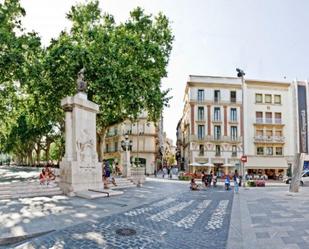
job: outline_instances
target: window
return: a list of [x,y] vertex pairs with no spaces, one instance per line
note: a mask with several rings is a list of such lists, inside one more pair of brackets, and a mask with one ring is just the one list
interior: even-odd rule
[[283,152],[282,147],[276,147],[276,155],[283,155],[282,152],[282,150]]
[[256,136],[263,136],[263,130],[256,130]]
[[277,124],[281,124],[282,122],[281,113],[275,113],[275,123]]
[[109,150],[109,144],[106,144],[106,151],[108,154]]
[[257,147],[257,155],[264,155],[264,148],[262,147]]
[[265,103],[272,103],[272,95],[270,94],[265,94]]
[[220,156],[221,154],[221,150],[220,145],[216,145],[215,150],[216,148],[216,153],[215,154],[216,156]]
[[204,156],[204,145],[200,144],[199,147],[199,156]]
[[275,132],[275,136],[278,137],[282,137],[282,131],[280,130],[276,130]]
[[236,91],[231,91],[230,94],[230,102],[235,103],[236,103]]
[[277,104],[281,104],[281,95],[274,95],[274,103]]
[[215,140],[220,140],[221,136],[221,126],[214,126],[214,136]]
[[237,126],[231,126],[231,138],[233,141],[237,140]]
[[262,94],[257,94],[256,93],[255,98],[256,103],[262,103],[263,101],[263,99]]
[[263,123],[263,112],[256,112],[256,123]]
[[220,121],[221,119],[220,107],[215,107],[214,110],[214,121]]
[[237,109],[235,108],[231,108],[230,111],[230,121],[235,121],[233,122],[237,121]]
[[273,155],[273,148],[271,147],[266,147],[266,155]]
[[204,107],[198,107],[198,119],[199,121],[203,121],[204,119]]
[[204,90],[202,89],[198,89],[198,101],[204,101]]
[[236,145],[232,145],[232,156],[235,157],[237,156],[237,146]]
[[266,112],[266,123],[272,124],[270,123],[272,123],[272,113],[270,112]]
[[214,93],[214,100],[215,102],[219,102],[220,100],[220,90],[215,90]]
[[203,125],[198,125],[198,139],[204,139],[205,135],[205,126]]
[[115,152],[118,151],[118,142],[115,142],[114,145],[114,150]]

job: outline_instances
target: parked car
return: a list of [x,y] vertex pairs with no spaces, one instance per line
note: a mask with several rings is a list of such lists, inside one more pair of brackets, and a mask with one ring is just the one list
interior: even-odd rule
[[[301,173],[300,184],[302,186],[307,182],[309,182],[309,171],[305,171]],[[289,178],[285,178],[283,181],[287,184],[290,184],[291,182],[291,177],[287,177]]]

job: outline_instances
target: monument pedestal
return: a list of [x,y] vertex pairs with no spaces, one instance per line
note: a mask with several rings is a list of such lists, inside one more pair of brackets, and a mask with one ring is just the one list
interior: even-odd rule
[[102,168],[101,163],[98,162],[98,158],[96,150],[96,114],[98,113],[99,109],[98,105],[88,100],[86,93],[81,92],[73,96],[64,98],[61,102],[61,104],[66,113],[65,122],[65,154],[60,164],[60,186],[64,193],[68,195],[74,195],[78,191],[82,191],[90,189],[99,189],[103,187],[102,176]]

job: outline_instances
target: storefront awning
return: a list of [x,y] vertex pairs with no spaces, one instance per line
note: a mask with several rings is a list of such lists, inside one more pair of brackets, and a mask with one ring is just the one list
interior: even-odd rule
[[245,164],[245,168],[248,169],[277,169],[288,168],[288,164],[287,161],[284,157],[248,157],[248,161]]

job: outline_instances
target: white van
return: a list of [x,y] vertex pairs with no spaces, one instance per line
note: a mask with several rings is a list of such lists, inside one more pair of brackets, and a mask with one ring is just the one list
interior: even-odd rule
[[[302,186],[308,182],[309,182],[309,171],[304,171],[301,173],[300,184]],[[289,177],[283,180],[286,184],[290,184],[291,182],[291,177]]]

